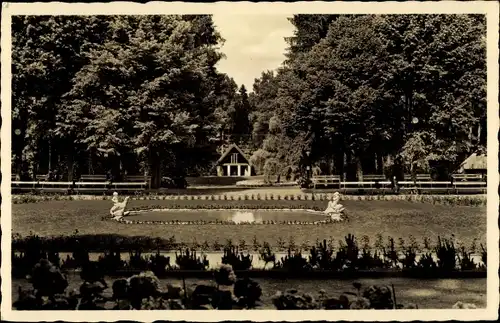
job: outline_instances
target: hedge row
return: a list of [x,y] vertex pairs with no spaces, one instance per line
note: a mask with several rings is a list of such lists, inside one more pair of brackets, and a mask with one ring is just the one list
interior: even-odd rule
[[[267,194],[213,195],[152,195],[131,196],[131,200],[195,200],[218,201],[326,201],[332,199],[334,193],[309,194],[282,194],[265,193]],[[486,195],[356,195],[342,195],[342,200],[353,201],[409,201],[427,203],[450,205],[479,206],[485,206],[487,201]],[[66,201],[77,200],[108,200],[109,196],[79,195],[13,195],[12,200],[14,204],[33,203],[43,201],[53,201],[62,200]]]
[[[76,232],[71,235],[49,236],[27,235],[13,234],[11,239],[12,245],[12,251],[24,252],[30,249],[49,250],[54,250],[62,252],[73,252],[77,246],[91,252],[104,252],[111,249],[125,252],[137,250],[144,252],[169,251],[187,248],[204,252],[218,252],[230,247],[237,247],[241,250],[257,252],[265,246],[276,252],[282,252],[290,249],[308,252],[314,246],[320,244],[320,240],[298,244],[293,236],[286,240],[279,236],[273,241],[259,241],[255,235],[251,241],[240,240],[236,241],[229,239],[221,242],[216,239],[212,244],[207,241],[197,241],[195,236],[192,241],[178,241],[174,235],[168,238],[158,238],[146,236],[130,236],[115,234],[80,234]],[[399,254],[410,247],[418,253],[424,253],[433,249],[440,240],[424,237],[422,241],[417,241],[413,236],[409,236],[406,240],[402,238],[384,237],[378,233],[374,242],[367,236],[355,237],[356,244],[362,249],[372,251],[386,249],[396,250]],[[474,239],[471,245],[466,247],[467,252],[478,255],[484,248],[482,242]],[[328,248],[335,249],[344,244],[344,240],[337,237],[331,237],[327,240]],[[461,248],[465,246],[458,242],[453,242]]]

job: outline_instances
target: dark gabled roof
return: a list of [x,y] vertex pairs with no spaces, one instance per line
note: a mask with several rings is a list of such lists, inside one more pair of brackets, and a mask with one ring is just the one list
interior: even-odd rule
[[231,144],[222,155],[217,162],[217,164],[221,163],[228,155],[233,149],[233,148],[237,150],[248,162],[250,165],[250,160],[242,150],[235,144]]

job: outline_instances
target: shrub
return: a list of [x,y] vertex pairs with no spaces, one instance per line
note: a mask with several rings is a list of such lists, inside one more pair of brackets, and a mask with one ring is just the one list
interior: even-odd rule
[[481,244],[481,259],[482,263],[481,267],[484,269],[486,269],[487,263],[487,252],[485,247]]
[[128,267],[135,269],[144,270],[148,269],[149,263],[148,259],[145,258],[147,257],[142,256],[142,252],[141,250],[137,250],[133,252],[131,251],[129,252],[129,256]]
[[157,276],[166,274],[167,269],[171,269],[170,261],[170,257],[166,257],[160,254],[160,253],[159,249],[156,254],[150,256],[149,263],[149,269]]
[[111,249],[104,252],[104,254],[98,258],[98,262],[99,268],[100,268],[106,273],[114,273],[119,270],[123,269],[125,265],[125,263],[121,258],[121,254],[119,250],[115,249]]
[[334,252],[331,248],[327,247],[326,240],[323,240],[323,243],[316,242],[316,246],[311,247],[310,251],[309,259],[308,257],[309,265],[316,269],[329,270],[333,269]]
[[292,272],[298,272],[311,269],[310,265],[307,260],[303,257],[301,252],[299,251],[288,249],[288,254],[281,258],[281,259],[274,267],[282,269]]
[[397,251],[396,251],[394,239],[391,237],[388,238],[388,243],[387,248],[384,248],[384,258],[390,263],[392,267],[397,268],[398,266],[399,260],[399,256]]
[[262,295],[262,290],[259,284],[255,281],[248,278],[244,278],[246,279],[241,279],[237,280],[234,286],[234,293],[238,300],[238,305],[243,308],[252,309],[256,307],[259,300]]
[[231,246],[224,249],[224,254],[222,258],[222,264],[227,264],[236,270],[247,270],[251,268],[252,264],[253,257],[249,254],[245,255],[242,252],[238,254],[238,248],[234,247],[235,246]]
[[56,294],[60,294],[64,292],[68,285],[68,281],[65,275],[62,274],[59,269],[52,264],[49,260],[45,259],[41,259],[34,267],[30,280],[35,290],[35,293],[37,297],[47,296],[52,297]]
[[456,269],[457,261],[457,254],[455,246],[452,240],[445,239],[441,239],[441,237],[438,237],[438,244],[435,250],[438,260],[437,264],[439,269],[446,272],[454,271]]
[[228,264],[223,264],[215,271],[214,276],[215,280],[218,285],[229,286],[233,285],[236,281],[236,276],[235,274],[232,266]]
[[285,241],[282,237],[278,237],[277,242],[277,246],[279,250],[281,250],[285,249],[286,242]]
[[310,294],[299,294],[297,290],[291,289],[284,292],[278,291],[272,298],[273,304],[277,310],[297,310],[314,309],[318,309],[320,306]]
[[437,265],[434,260],[431,253],[427,252],[423,254],[422,254],[418,262],[417,263],[417,267],[424,270],[424,272],[430,272],[434,271],[437,267]]
[[201,257],[198,257],[196,251],[190,251],[188,248],[184,251],[179,249],[179,255],[177,252],[175,253],[177,266],[182,270],[206,270],[209,265],[206,255],[202,255]]
[[460,249],[460,254],[459,265],[461,270],[473,270],[477,268],[477,266],[474,262],[471,256],[471,252],[467,252],[464,246],[463,248],[463,245]]
[[128,295],[131,301],[133,308],[137,309],[141,309],[143,299],[147,299],[151,297],[155,298],[160,296],[162,293],[160,286],[160,282],[156,276],[151,272],[142,272],[138,275],[134,275],[128,279]]
[[371,285],[366,288],[362,293],[363,297],[369,300],[369,308],[376,309],[394,309],[394,302],[390,286],[380,285]]

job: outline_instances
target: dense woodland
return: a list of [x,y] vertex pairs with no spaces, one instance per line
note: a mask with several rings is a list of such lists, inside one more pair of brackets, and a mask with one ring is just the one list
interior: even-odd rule
[[258,173],[277,175],[284,172],[300,174],[306,160],[317,166],[316,171],[361,179],[364,173],[382,173],[395,165],[409,172],[426,171],[437,168],[450,173],[470,153],[484,148],[486,143],[486,38],[485,16],[477,15],[296,15],[289,19],[295,28],[294,36],[289,39],[285,62],[275,71],[264,71],[254,84],[251,92],[217,69],[217,64],[224,56],[221,47],[224,41],[209,15],[184,16],[13,16],[12,90],[12,171],[26,179],[55,169],[65,179],[72,180],[82,174],[102,174],[111,170],[117,178],[124,174],[151,174],[154,187],[159,187],[161,176],[200,174],[215,175],[215,163],[223,146],[234,142],[249,152]]

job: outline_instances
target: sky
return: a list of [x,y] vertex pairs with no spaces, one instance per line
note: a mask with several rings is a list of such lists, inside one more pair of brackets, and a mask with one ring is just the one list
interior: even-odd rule
[[261,15],[214,15],[213,19],[217,29],[225,40],[221,50],[227,57],[218,63],[218,67],[219,71],[226,73],[235,80],[239,87],[243,83],[250,93],[255,79],[259,77],[263,71],[277,69],[285,59],[284,55],[287,45],[284,38],[293,35],[293,26],[287,19],[287,15]]

